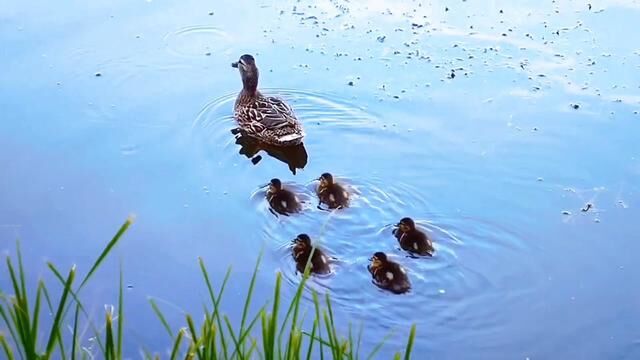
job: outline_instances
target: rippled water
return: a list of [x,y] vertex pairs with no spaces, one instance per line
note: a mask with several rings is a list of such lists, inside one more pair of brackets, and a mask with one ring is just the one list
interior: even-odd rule
[[[128,286],[127,350],[134,356],[141,345],[164,352],[163,333],[146,300],[150,295],[164,304],[170,321],[182,321],[182,310],[198,312],[206,298],[195,258],[204,257],[216,282],[232,264],[235,276],[228,293],[241,297],[259,251],[265,251],[256,293],[268,298],[276,271],[284,274],[286,296],[291,296],[300,280],[290,254],[289,242],[299,233],[307,233],[335,259],[330,275],[311,280],[309,287],[331,294],[341,327],[365,325],[365,347],[374,346],[390,329],[396,331],[382,357],[402,348],[409,323],[418,323],[417,353],[440,359],[635,358],[640,357],[640,272],[636,261],[640,199],[640,77],[640,51],[636,21],[640,13],[640,3],[632,0],[604,1],[590,4],[572,1],[543,4],[536,2],[304,1],[278,3],[242,1],[215,3],[193,0],[172,4],[154,1],[69,3],[8,4],[0,8],[0,110],[0,249],[14,252],[14,239],[19,238],[33,277],[48,274],[43,260],[85,268],[129,213],[137,214],[137,222],[86,294],[96,312],[116,299],[118,262],[122,264]],[[308,133],[303,146],[285,151],[232,135],[232,108],[241,80],[230,64],[245,52],[256,55],[263,92],[282,97],[291,104]],[[365,266],[374,251],[384,251],[407,268],[413,287],[405,296],[386,293],[373,285]],[[397,247],[390,225],[409,215],[433,238],[436,251],[434,258],[410,258]],[[354,193],[350,208],[329,212],[317,208],[314,179],[329,170]],[[276,217],[265,202],[263,184],[278,176],[305,201],[303,213]],[[233,319],[242,311],[231,299],[227,305]]]

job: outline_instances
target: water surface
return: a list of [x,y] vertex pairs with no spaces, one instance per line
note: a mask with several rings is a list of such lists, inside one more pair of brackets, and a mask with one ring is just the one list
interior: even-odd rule
[[[532,1],[476,3],[469,1],[372,1],[208,2],[191,0],[173,4],[157,1],[7,3],[0,7],[0,168],[0,249],[13,253],[19,237],[33,281],[48,274],[44,260],[85,269],[128,214],[135,213],[138,220],[85,295],[95,313],[116,300],[118,263],[122,264],[127,285],[127,352],[136,357],[141,345],[158,352],[167,351],[165,337],[146,300],[149,295],[160,300],[173,324],[182,320],[182,310],[197,313],[206,297],[195,259],[202,255],[218,283],[229,264],[235,269],[229,296],[242,296],[260,248],[265,251],[257,290],[259,300],[270,296],[275,272],[284,273],[286,296],[291,296],[299,280],[286,245],[300,232],[307,232],[337,259],[332,276],[312,281],[310,287],[331,293],[342,329],[350,322],[365,324],[364,346],[369,348],[390,330],[398,330],[381,357],[403,348],[409,323],[418,323],[417,353],[439,359],[636,358],[640,356],[640,272],[637,265],[640,176],[640,49],[636,21],[640,13],[640,3],[631,0],[601,1],[588,8],[586,3],[573,1],[540,4]],[[229,64],[245,52],[255,54],[265,92],[288,99],[307,130],[304,148],[290,156],[233,137],[232,105],[241,81]],[[413,286],[411,293],[399,297],[374,288],[365,269],[369,255],[382,250],[407,267]],[[435,239],[436,257],[412,260],[397,248],[389,225],[410,215]],[[302,215],[276,218],[266,207],[260,186],[277,176],[309,200]],[[331,214],[315,208],[312,180],[329,170],[353,190],[353,206]],[[229,299],[227,308],[233,319],[242,311]]]

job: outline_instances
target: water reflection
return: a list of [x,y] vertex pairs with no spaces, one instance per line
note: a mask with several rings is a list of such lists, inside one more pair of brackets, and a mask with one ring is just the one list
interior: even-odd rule
[[302,143],[296,146],[280,147],[267,144],[246,135],[232,131],[232,133],[236,133],[236,144],[242,146],[239,150],[239,154],[243,155],[250,159],[253,164],[256,165],[262,160],[262,156],[259,153],[263,151],[270,156],[286,164],[291,172],[295,175],[297,170],[298,169],[302,169],[307,165],[308,157],[306,149]]

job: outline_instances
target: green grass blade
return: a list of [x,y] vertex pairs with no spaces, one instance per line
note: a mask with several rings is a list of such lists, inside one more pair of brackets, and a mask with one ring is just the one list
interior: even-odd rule
[[355,358],[358,359],[360,359],[360,348],[362,340],[363,330],[363,324],[361,321],[359,329],[357,341]]
[[[246,326],[244,333],[240,334],[240,338],[239,336],[238,341],[240,343],[244,343],[259,319],[260,319],[261,313],[264,309],[264,307],[258,311],[258,312],[251,321],[250,321],[248,326]],[[227,358],[233,359],[237,352],[233,352],[230,357]],[[251,357],[247,354],[245,354],[245,357],[250,359]]]
[[78,328],[79,320],[80,308],[79,304],[77,304],[74,316],[72,340],[71,360],[75,360],[76,358],[76,352],[78,345],[77,346],[78,334]]
[[[252,355],[255,350],[256,352],[257,346],[257,342],[255,339],[251,339],[251,345],[247,352],[246,357],[248,359],[252,359]],[[258,318],[257,316],[256,319]]]
[[270,349],[268,338],[269,320],[268,313],[264,309],[260,312],[261,318],[262,340],[263,346],[263,350],[264,354],[263,355],[265,360],[272,360],[273,351],[274,350]]
[[199,263],[203,276],[205,280],[213,307],[213,314],[211,318],[212,321],[216,321],[221,334],[220,338],[221,344],[225,358],[228,358],[228,350],[225,338],[222,334],[223,329],[222,325],[222,321],[219,315],[219,310],[220,302],[224,292],[227,283],[231,273],[231,267],[229,267],[222,282],[220,290],[217,296],[214,294],[212,285],[203,259],[199,258]]
[[[314,305],[316,320],[319,322],[318,327],[318,333],[320,340],[322,337],[322,330],[320,312],[320,306],[318,296],[316,291],[312,291],[312,296]],[[324,360],[324,350],[323,343],[321,340],[319,343],[320,360]]]
[[174,343],[170,357],[170,360],[175,360],[178,355],[184,332],[181,328],[178,332],[178,334],[175,339]]
[[309,342],[306,357],[307,360],[311,360],[311,358],[314,342],[315,344],[315,336],[316,330],[318,326],[318,319],[314,319],[314,320],[311,333],[309,337]]
[[110,360],[115,359],[115,348],[113,336],[113,330],[112,317],[111,313],[107,310],[106,316],[105,331],[106,329],[105,350],[105,359]]
[[32,332],[29,326],[31,317],[30,314],[28,297],[26,288],[25,273],[24,269],[22,256],[20,247],[19,242],[16,242],[16,250],[18,262],[18,273],[20,280],[20,284],[21,292],[23,317],[25,332],[30,342],[30,349],[32,350],[32,354],[36,355],[37,337],[37,333]]
[[192,344],[194,345],[194,349],[199,359],[204,359],[203,355],[199,346],[198,336],[196,331],[192,317],[190,315],[186,315],[187,322],[188,326],[192,339]]
[[160,321],[162,325],[167,332],[171,339],[174,340],[173,337],[172,331],[167,321],[162,312],[159,308],[157,304],[152,298],[148,298],[148,300],[151,306],[153,311]]
[[[19,341],[13,326],[12,327],[13,321],[9,319],[10,315],[7,314],[7,313],[4,307],[1,303],[0,306],[0,316],[3,320],[14,344],[19,344]],[[17,350],[20,357],[20,358],[24,358],[25,357],[22,353],[20,348],[19,346]],[[6,298],[5,299],[3,295],[2,301],[6,303],[8,308],[10,306]]]
[[122,360],[122,354],[123,332],[123,325],[124,321],[123,308],[123,280],[122,267],[120,267],[119,286],[118,309],[118,318],[117,337],[118,335],[117,342],[117,358]]
[[42,294],[42,288],[44,287],[44,283],[41,279],[38,283],[38,287],[36,292],[36,296],[34,308],[32,321],[30,333],[33,334],[32,342],[32,347],[35,349],[37,345],[36,343],[38,331],[39,319],[40,310]]
[[410,331],[409,337],[405,351],[405,354],[404,359],[406,360],[410,360],[411,356],[411,352],[413,347],[414,340],[416,335],[416,326],[417,325],[413,324]]
[[262,257],[262,251],[258,257],[252,276],[250,283],[243,310],[243,313],[240,326],[240,333],[244,332],[244,325],[248,316],[248,312],[253,294],[254,289],[257,276]]
[[60,299],[52,327],[49,335],[49,339],[47,344],[45,356],[46,359],[50,358],[52,352],[54,347],[56,338],[58,338],[60,325],[62,318],[62,312],[65,307],[68,296],[73,282],[75,277],[75,266],[71,268],[65,284],[64,289]]
[[14,356],[10,346],[9,345],[2,333],[0,333],[0,344],[2,347],[6,356],[6,359],[10,360],[14,360]]
[[332,338],[334,342],[334,346],[339,346],[334,350],[337,352],[335,358],[341,358],[340,351],[340,347],[334,320],[330,297],[327,292],[325,295],[325,301],[327,306],[330,326],[331,327],[327,326],[327,331],[331,334],[330,338]]
[[227,316],[224,316],[224,321],[226,325],[229,332],[229,334],[235,346],[234,354],[238,352],[240,359],[244,358],[244,355],[242,349],[243,344],[239,342],[237,337],[235,335],[233,328],[229,319]]
[[15,270],[9,257],[6,258],[7,267],[9,271],[11,281],[14,291],[14,297],[11,301],[11,306],[9,306],[9,312],[16,329],[20,341],[16,344],[21,344],[28,359],[35,357],[35,350],[32,346],[31,337],[29,333],[30,328],[30,324],[28,316],[28,302],[25,298],[27,293],[22,293],[20,283],[16,274]]
[[380,350],[384,344],[393,334],[393,333],[391,330],[390,332],[386,334],[383,338],[374,348],[367,357],[367,360],[373,359],[375,356]]
[[90,270],[84,278],[81,283],[79,287],[77,292],[79,292],[84,286],[92,276],[110,252],[134,221],[133,217],[129,217],[121,227],[96,260]]
[[[349,324],[348,335],[348,341],[350,345],[352,345],[354,344],[353,340],[352,331],[352,326],[353,325]],[[350,350],[348,353],[348,359],[353,360],[354,358],[353,346],[350,346]]]
[[[274,297],[273,301],[272,312],[270,315],[270,320],[268,332],[268,339],[270,346],[271,351],[272,349],[271,355],[274,356],[273,350],[275,350],[276,335],[276,331],[278,319],[278,313],[280,305],[280,292],[282,279],[282,275],[279,271],[276,277],[276,283],[274,291]],[[278,349],[280,348],[280,344],[278,342]],[[278,358],[282,358],[280,353]]]
[[333,334],[331,328],[329,317],[326,311],[323,312],[323,317],[327,331],[327,335],[329,339],[329,346],[334,360],[338,359],[338,353],[337,355],[338,345],[333,337]]
[[[101,353],[104,353],[105,351],[104,345],[100,337],[100,332],[97,328],[93,322],[88,322],[91,328],[94,335],[94,338],[99,347]],[[88,319],[91,317],[84,307],[77,294],[71,288],[69,291],[75,302],[80,308],[82,314]],[[57,269],[54,264],[50,262],[46,264],[55,276],[61,283],[64,287],[66,280]],[[45,286],[44,290],[45,300],[46,298],[50,309],[52,308],[51,301]],[[63,314],[63,319],[66,314],[66,308]],[[83,359],[86,355],[83,351]]]

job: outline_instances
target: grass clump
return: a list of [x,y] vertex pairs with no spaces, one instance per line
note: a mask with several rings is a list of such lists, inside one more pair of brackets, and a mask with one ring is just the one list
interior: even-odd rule
[[[321,296],[312,291],[313,303],[308,313],[302,301],[309,275],[309,263],[292,300],[288,304],[281,302],[282,275],[277,273],[272,300],[263,305],[254,313],[250,312],[260,261],[259,257],[250,280],[239,324],[234,324],[221,310],[221,304],[231,273],[230,267],[216,290],[203,259],[198,258],[200,268],[209,299],[198,318],[203,320],[198,325],[191,314],[184,314],[184,325],[175,332],[154,299],[149,300],[151,308],[169,337],[168,352],[161,358],[206,360],[233,359],[295,360],[300,359],[373,359],[378,353],[388,335],[365,357],[361,357],[362,326],[355,340],[349,325],[348,337],[340,336],[336,325],[329,295]],[[64,276],[52,263],[46,264],[61,286],[55,289],[60,295],[53,300],[49,289],[52,285],[39,280],[33,297],[27,292],[26,275],[19,246],[17,252],[17,267],[10,256],[5,259],[12,295],[0,288],[0,354],[7,359],[88,359],[99,358],[119,360],[123,358],[124,320],[123,297],[123,277],[120,271],[117,308],[109,307],[105,312],[104,322],[98,326],[94,323],[82,304],[79,294],[132,224],[132,219],[128,219],[97,258],[87,274],[80,280],[74,265]],[[415,324],[411,329],[404,354],[397,352],[394,359],[410,359],[415,336]],[[160,355],[153,355],[145,351],[146,359],[160,359]],[[88,338],[92,338],[93,346],[85,347]],[[310,330],[303,330],[308,322],[312,324]]]

